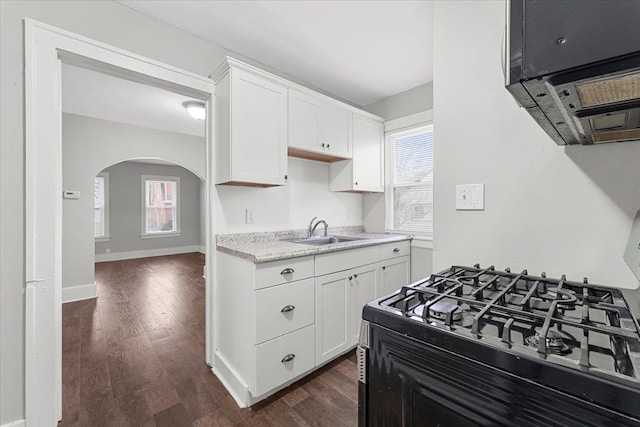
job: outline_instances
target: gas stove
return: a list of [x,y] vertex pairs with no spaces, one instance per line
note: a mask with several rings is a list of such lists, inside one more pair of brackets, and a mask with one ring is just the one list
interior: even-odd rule
[[[366,425],[402,424],[412,426],[411,415],[428,410],[424,415],[435,422],[417,425],[509,425],[599,425],[614,423],[618,425],[640,425],[640,329],[619,289],[591,285],[586,278],[581,282],[547,278],[545,274],[531,275],[526,272],[498,271],[492,266],[485,268],[476,265],[472,267],[455,266],[370,303],[363,310],[364,341],[357,351],[361,361],[361,417]],[[396,401],[407,396],[415,403],[398,412],[385,408],[384,400]],[[392,396],[393,387],[404,389],[402,397]]]

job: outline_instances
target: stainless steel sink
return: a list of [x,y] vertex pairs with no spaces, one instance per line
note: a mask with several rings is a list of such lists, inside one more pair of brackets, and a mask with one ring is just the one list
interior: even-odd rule
[[324,237],[314,237],[302,239],[288,240],[289,241],[295,243],[305,244],[309,245],[320,246],[331,244],[347,242],[354,241],[362,240],[366,239],[361,237],[333,236],[328,236]]

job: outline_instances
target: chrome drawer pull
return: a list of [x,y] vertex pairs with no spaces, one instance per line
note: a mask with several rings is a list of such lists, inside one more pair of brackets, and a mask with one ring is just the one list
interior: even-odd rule
[[401,250],[398,248],[394,248],[393,251],[395,253],[397,253]]
[[291,305],[287,305],[281,309],[281,313],[284,313],[293,311],[295,308],[295,306]]
[[295,357],[295,354],[287,354],[281,361],[281,363],[284,363],[292,361]]
[[294,273],[294,269],[292,268],[286,268],[282,270],[280,274],[283,275],[287,274],[291,274]]

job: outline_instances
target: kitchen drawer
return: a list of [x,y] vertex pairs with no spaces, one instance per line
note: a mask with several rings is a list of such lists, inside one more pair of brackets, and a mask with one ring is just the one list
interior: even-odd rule
[[294,258],[264,263],[256,264],[255,281],[255,289],[259,289],[271,286],[295,281],[308,278],[313,277],[314,273],[314,259],[312,255],[306,257]]
[[[315,326],[311,325],[304,328],[256,346],[256,380],[253,392],[254,396],[259,396],[291,380],[315,367]],[[292,360],[284,361],[288,357]]]
[[409,240],[381,245],[379,247],[379,259],[382,260],[400,257],[410,255],[410,240]]
[[316,255],[315,266],[315,276],[320,276],[331,273],[345,270],[372,263],[378,262],[379,258],[379,250],[378,246],[369,246],[369,247],[346,250],[338,252]]
[[315,298],[314,285],[314,279],[310,278],[292,283],[280,285],[256,291],[256,343],[261,343],[314,323]]

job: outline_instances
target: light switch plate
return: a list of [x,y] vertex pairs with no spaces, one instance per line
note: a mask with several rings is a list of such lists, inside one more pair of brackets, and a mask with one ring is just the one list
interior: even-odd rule
[[465,184],[456,186],[456,210],[484,210],[484,184]]
[[640,209],[636,214],[632,227],[631,232],[624,255],[624,260],[635,275],[640,281]]
[[255,221],[255,210],[253,209],[247,208],[245,212],[245,219],[246,224],[253,224]]

